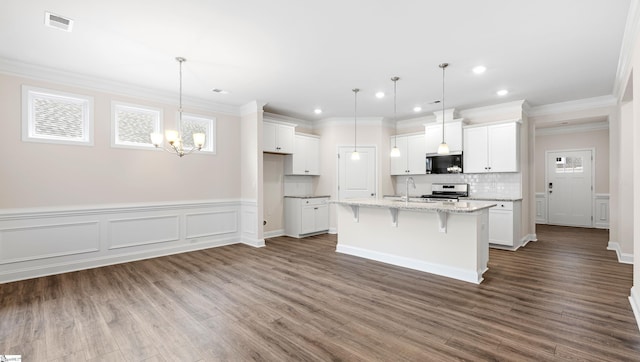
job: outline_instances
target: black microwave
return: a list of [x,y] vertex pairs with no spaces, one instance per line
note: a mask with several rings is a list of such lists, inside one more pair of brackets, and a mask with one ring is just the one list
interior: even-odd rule
[[427,154],[426,157],[426,174],[436,174],[459,173],[463,173],[463,157],[461,152],[457,153],[445,155]]

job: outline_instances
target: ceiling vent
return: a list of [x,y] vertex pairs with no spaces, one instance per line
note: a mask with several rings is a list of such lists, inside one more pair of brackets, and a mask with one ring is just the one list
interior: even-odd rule
[[45,11],[45,25],[54,28],[65,31],[70,32],[72,31],[73,24],[73,20],[51,13]]

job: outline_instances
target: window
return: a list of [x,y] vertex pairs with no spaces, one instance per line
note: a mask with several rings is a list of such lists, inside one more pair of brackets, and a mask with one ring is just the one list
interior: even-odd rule
[[556,173],[583,173],[583,161],[582,157],[556,157]]
[[162,132],[161,126],[162,120],[162,110],[149,107],[112,102],[112,147],[141,148],[154,148],[150,138],[150,133]]
[[22,121],[23,130],[22,135],[22,141],[86,145],[93,146],[93,97],[72,94],[46,89],[41,89],[23,85],[22,96],[22,104],[23,108]]
[[216,153],[216,118],[205,118],[198,116],[189,115],[183,114],[182,121],[181,130],[184,147],[188,149],[194,146],[193,139],[193,133],[205,133],[205,144],[201,151],[202,152]]

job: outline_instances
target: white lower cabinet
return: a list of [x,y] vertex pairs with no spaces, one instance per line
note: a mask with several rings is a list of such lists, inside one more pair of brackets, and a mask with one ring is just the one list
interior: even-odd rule
[[329,216],[328,197],[285,197],[285,235],[297,238],[320,233],[327,232],[329,228]]
[[473,203],[475,202],[480,203],[494,203],[497,205],[489,209],[489,240],[490,246],[515,250],[521,246],[520,223],[521,201],[505,201],[483,200],[481,201],[467,201]]
[[520,225],[521,201],[490,201],[498,204],[489,210],[489,243],[498,246],[503,246],[512,249],[518,249],[521,245]]

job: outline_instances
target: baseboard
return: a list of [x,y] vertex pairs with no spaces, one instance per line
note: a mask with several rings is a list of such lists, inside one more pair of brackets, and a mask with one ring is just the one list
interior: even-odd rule
[[527,235],[521,239],[521,246],[523,247],[527,245],[530,242],[535,241],[533,242],[537,241],[537,234],[529,234]]
[[247,238],[243,238],[241,242],[243,244],[254,247],[258,248],[267,246],[264,239],[257,239]]
[[629,264],[633,264],[633,260],[634,260],[633,254],[623,253],[622,254],[621,248],[619,243],[615,242],[609,241],[607,248],[607,250],[611,250],[616,252],[619,263]]
[[278,230],[274,230],[266,232],[264,232],[264,236],[265,240],[267,238],[283,236],[285,235],[285,231],[284,229],[280,229]]
[[483,280],[482,273],[479,273],[438,264],[426,262],[410,258],[402,257],[379,252],[372,251],[350,246],[338,245],[336,249],[337,252],[373,260],[389,264],[430,273],[476,284],[480,284]]
[[327,232],[330,234],[337,234],[337,228],[335,227],[330,227],[329,231]]
[[639,331],[640,329],[640,289],[635,286],[631,288],[631,289],[629,298],[632,309],[634,313],[635,318],[638,325]]

